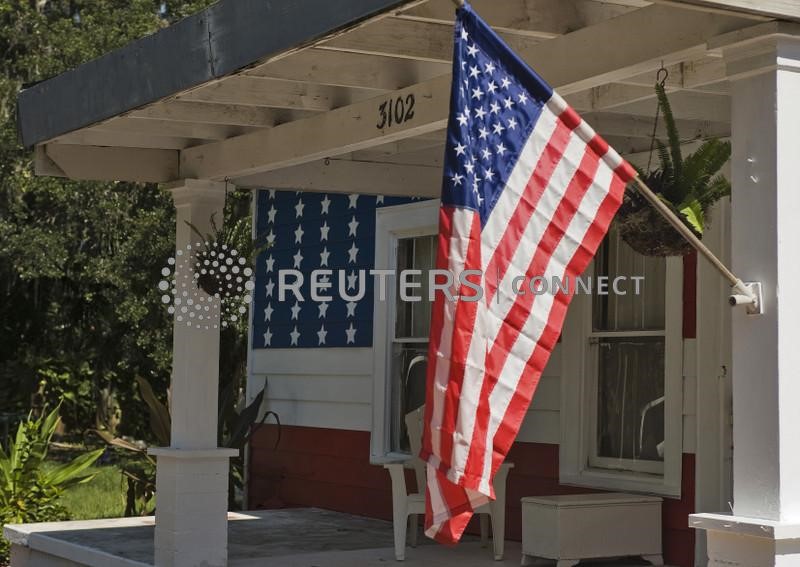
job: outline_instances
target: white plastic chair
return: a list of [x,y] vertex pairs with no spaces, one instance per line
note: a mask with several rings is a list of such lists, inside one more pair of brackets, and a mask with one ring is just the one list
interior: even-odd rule
[[[410,545],[416,548],[418,531],[418,517],[425,514],[426,467],[424,462],[417,456],[420,452],[423,427],[424,405],[406,415],[405,419],[411,450],[413,457],[402,463],[392,463],[383,465],[390,473],[392,484],[394,539],[396,560],[404,561],[407,530],[410,529]],[[503,463],[494,478],[494,487],[496,499],[477,509],[474,513],[479,514],[482,543],[486,546],[488,542],[490,517],[491,521],[494,559],[498,561],[503,560],[504,548],[506,481],[509,470],[513,467],[513,463]],[[418,493],[408,493],[404,472],[406,468],[414,468]]]

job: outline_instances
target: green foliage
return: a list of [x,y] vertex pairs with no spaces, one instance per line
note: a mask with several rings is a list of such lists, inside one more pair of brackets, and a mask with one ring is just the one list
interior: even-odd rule
[[685,159],[682,154],[680,137],[666,92],[662,84],[655,84],[658,102],[667,133],[667,146],[661,140],[655,140],[660,163],[659,169],[648,173],[640,171],[639,174],[648,186],[682,214],[686,223],[698,233],[702,234],[706,225],[707,213],[711,206],[721,198],[730,194],[730,184],[719,172],[731,155],[731,144],[715,138],[707,140],[693,153]]
[[125,500],[125,486],[120,468],[116,465],[94,466],[89,471],[95,475],[91,482],[79,484],[65,490],[60,501],[71,520],[82,520],[104,518],[118,518],[124,514]]
[[[87,452],[67,463],[46,467],[49,445],[59,423],[59,407],[36,418],[31,414],[19,425],[16,435],[6,450],[0,449],[0,524],[66,520],[67,512],[60,500],[65,489],[92,479],[94,475],[90,468],[103,453],[104,449]],[[0,562],[7,552],[7,544],[0,538]]]
[[169,195],[157,187],[124,183],[77,182],[32,176],[32,152],[19,144],[15,120],[15,97],[23,85],[47,79],[206,7],[212,0],[167,0],[165,14],[160,14],[160,0],[0,0],[0,262],[0,410],[18,412],[63,398],[62,415],[67,430],[78,431],[109,420],[106,401],[120,407],[120,433],[140,437],[150,434],[146,415],[135,409],[140,401],[135,376],[144,376],[160,390],[167,386],[171,362],[171,323],[154,288],[165,260],[174,250],[174,212]]

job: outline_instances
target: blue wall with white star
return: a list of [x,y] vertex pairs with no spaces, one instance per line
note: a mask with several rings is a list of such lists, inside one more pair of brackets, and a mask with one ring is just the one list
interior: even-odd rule
[[[256,262],[256,284],[253,307],[253,348],[293,348],[372,347],[373,281],[368,272],[374,265],[375,243],[375,210],[379,207],[403,204],[413,201],[409,198],[296,192],[292,191],[260,190],[257,197],[256,228],[258,237],[271,242],[272,246],[260,254]],[[305,281],[300,289],[305,302],[298,302],[290,291],[281,303],[278,292],[278,272],[283,269],[296,269],[303,273]],[[313,302],[310,295],[310,273],[317,269],[333,269],[332,288],[323,293],[334,298],[328,302]],[[338,284],[339,270],[343,270],[348,294],[355,295],[358,287],[356,280],[358,269],[367,271],[364,281],[365,294],[359,301],[348,301],[339,297]]]

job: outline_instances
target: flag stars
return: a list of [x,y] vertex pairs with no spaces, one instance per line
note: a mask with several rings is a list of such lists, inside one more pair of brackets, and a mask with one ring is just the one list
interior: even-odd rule
[[489,136],[489,132],[485,127],[481,127],[479,131],[479,138],[481,139],[485,139]]
[[515,118],[511,117],[508,121],[508,128],[512,130],[515,130],[518,124]]
[[452,178],[451,178],[454,185],[454,186],[458,186],[462,185],[462,182],[464,178],[464,176],[457,173],[455,173]]
[[268,327],[266,331],[263,335],[264,339],[264,345],[267,346],[271,346],[272,334],[269,328]]
[[455,151],[457,156],[465,155],[466,148],[467,147],[459,142],[454,148]]
[[500,144],[496,146],[496,150],[499,155],[502,157],[507,150],[507,148],[503,145],[502,141]]
[[462,29],[460,34],[461,40],[465,41],[468,40],[469,35],[466,29]]
[[328,240],[330,227],[328,226],[326,220],[320,228],[320,240]]
[[489,93],[494,94],[498,87],[494,81],[490,81],[488,84],[487,89]]
[[351,194],[347,197],[349,198],[349,202],[348,209],[356,209],[357,207],[357,203],[359,196],[358,194]]
[[358,277],[355,271],[347,275],[347,288],[348,292],[351,289],[355,289]]
[[264,311],[264,321],[271,321],[271,317],[274,311],[275,310],[271,307],[271,303],[268,303],[267,306]]
[[266,285],[266,297],[272,297],[273,295],[274,288],[275,284],[272,280],[269,280]]
[[354,215],[351,220],[348,224],[349,232],[348,236],[353,236],[354,238],[357,234],[357,229],[360,223],[355,219]]
[[507,90],[509,87],[511,83],[509,79],[506,77],[504,77],[501,81],[501,88],[502,88]]
[[327,249],[325,246],[320,254],[320,266],[329,266],[329,261],[330,253]]
[[491,167],[489,168],[484,170],[485,172],[485,177],[486,181],[490,182],[493,181],[493,178],[496,173],[493,171]]
[[471,66],[470,69],[469,74],[470,78],[477,78],[480,73],[479,67],[475,66]]
[[290,346],[297,346],[300,335],[301,334],[297,331],[297,327],[295,326],[293,330],[290,334],[290,339],[291,341]]
[[270,255],[266,260],[266,272],[269,273],[273,271],[274,270],[274,266],[275,260],[271,254]]
[[494,134],[501,135],[505,128],[498,122],[493,125],[493,130]]
[[274,232],[271,228],[270,231],[267,236],[266,239],[268,244],[270,245],[274,244],[276,237]]
[[321,202],[321,213],[322,215],[329,214],[329,209],[331,201],[327,195],[325,195],[323,200]]
[[353,242],[350,249],[348,250],[349,260],[347,260],[351,263],[356,263],[357,261],[357,255],[360,249],[356,246],[355,242]]
[[347,317],[355,317],[355,310],[358,304],[355,301],[351,301],[346,304],[347,312]]
[[302,238],[304,234],[304,232],[301,225],[298,225],[297,229],[294,231],[295,239],[295,244],[299,244],[302,242]]
[[504,105],[506,109],[511,109],[514,104],[514,102],[511,97],[504,99]]
[[524,105],[526,104],[528,99],[526,94],[524,92],[520,92],[518,96],[518,100],[520,104]]
[[476,112],[476,117],[483,120],[485,115],[487,114],[483,107],[480,107],[476,109],[475,114]]
[[470,175],[474,173],[474,164],[472,160],[466,162],[464,166],[466,170]]
[[494,64],[490,61],[485,66],[485,73],[492,75],[495,69],[495,68]]
[[478,87],[474,88],[476,89],[472,89],[472,98],[479,100],[483,97],[485,93]]
[[318,318],[322,318],[322,319],[326,318],[327,310],[330,304],[328,301],[324,301],[320,303],[319,303],[318,307],[319,315],[318,313]]
[[456,118],[459,123],[460,126],[464,126],[467,125],[469,119],[468,118],[465,114],[461,113],[459,114],[458,114]]
[[301,218],[303,215],[303,211],[305,206],[302,200],[303,199],[299,199],[297,205],[296,203],[295,208],[296,218]]
[[346,343],[349,344],[353,344],[355,343],[356,329],[351,322],[348,329],[345,330],[346,336]]
[[291,310],[291,319],[294,320],[298,320],[300,311],[301,311],[301,307],[299,304],[299,302],[295,301],[295,303],[290,310]]
[[326,341],[327,332],[324,327],[324,323],[320,329],[317,333],[318,339],[318,345],[324,345]]
[[268,214],[268,223],[273,223],[275,222],[275,218],[277,211],[277,209],[272,205],[269,210],[267,214]]
[[481,151],[482,159],[489,161],[492,155],[488,148],[483,148]]
[[471,44],[472,45],[469,45],[467,49],[468,55],[472,57],[476,57],[476,56],[479,51],[475,45]]
[[299,249],[293,257],[293,263],[294,269],[300,269],[303,258],[303,257]]
[[498,105],[496,101],[493,101],[490,106],[490,112],[493,114],[498,114],[500,110],[500,106]]

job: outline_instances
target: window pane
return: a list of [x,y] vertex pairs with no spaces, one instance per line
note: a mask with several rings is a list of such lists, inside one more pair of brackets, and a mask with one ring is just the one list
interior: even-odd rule
[[[435,236],[417,237],[398,240],[397,263],[396,323],[395,338],[423,338],[428,337],[431,313],[431,304],[428,300],[428,271],[435,267],[437,240]],[[421,284],[421,288],[411,288],[408,294],[423,298],[417,302],[405,302],[400,300],[400,271],[409,269],[422,270],[422,275],[409,279]]]
[[[618,275],[628,278],[620,281],[620,287],[627,295],[614,294],[610,286],[608,295],[593,294],[593,326],[595,331],[660,330],[664,328],[665,314],[665,279],[666,263],[664,258],[647,257],[637,253],[626,244],[612,231],[601,246],[595,258],[595,277],[608,276],[609,285]],[[635,282],[629,278],[641,275],[639,294],[635,294]]]
[[427,343],[395,343],[392,348],[391,363],[392,373],[391,380],[392,388],[391,445],[392,451],[409,453],[410,449],[405,423],[405,415],[425,404],[425,389],[427,358]]
[[597,408],[597,456],[607,458],[652,461],[663,461],[664,423],[664,337],[641,337],[637,338],[604,338],[599,341],[599,362]]

